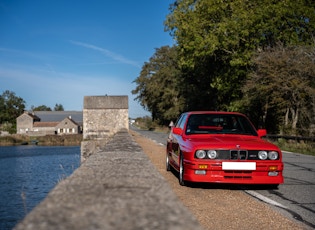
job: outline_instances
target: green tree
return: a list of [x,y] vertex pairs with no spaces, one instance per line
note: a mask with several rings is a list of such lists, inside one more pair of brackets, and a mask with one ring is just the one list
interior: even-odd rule
[[180,112],[182,112],[184,108],[184,99],[181,94],[181,86],[182,88],[180,72],[178,65],[177,51],[176,47],[164,46],[156,50],[155,54],[150,59],[150,61],[145,63],[142,68],[140,75],[134,81],[137,85],[136,89],[131,92],[137,95],[136,98],[144,108],[151,112],[152,116],[152,119],[162,124],[167,124],[171,120],[176,119]]
[[[297,46],[291,47],[286,47],[280,45],[276,47],[259,53],[253,57],[253,61],[256,67],[254,71],[243,88],[245,94],[249,101],[249,105],[259,105],[258,111],[261,111],[263,124],[268,128],[276,132],[280,129],[282,133],[284,132],[295,135],[301,134],[305,135],[309,134],[304,130],[310,130],[310,126],[315,123],[314,119],[315,103],[315,48],[310,46],[308,47],[301,47]],[[277,127],[269,121],[278,121]]]
[[45,105],[41,105],[36,107],[32,106],[32,110],[35,111],[52,111],[51,108]]
[[252,65],[252,56],[257,52],[276,45],[279,41],[286,46],[300,44],[298,45],[312,44],[315,33],[315,8],[311,1],[307,0],[242,0],[228,1],[206,0],[177,0],[170,8],[170,13],[167,17],[165,23],[166,28],[178,43],[179,61],[182,71],[183,81],[187,88],[185,95],[187,99],[189,109],[228,109],[234,106],[233,102],[243,97],[241,89],[247,78]]
[[62,104],[55,104],[54,111],[64,111],[64,108]]
[[280,40],[284,45],[307,44],[312,44],[314,35],[315,23],[315,7],[310,0],[281,0],[277,1],[269,0],[240,0],[228,1],[206,0],[177,0],[170,8],[171,12],[167,17],[165,23],[166,28],[177,41],[182,55],[181,60],[183,65],[194,66],[198,58],[210,55],[215,55],[220,58],[222,55],[223,60],[227,60],[233,66],[243,66],[248,64],[253,53],[262,48],[275,46]]
[[16,118],[24,112],[25,106],[25,102],[22,98],[17,96],[14,92],[7,90],[0,95],[0,123],[1,125],[6,124],[10,124],[11,127],[16,128]]

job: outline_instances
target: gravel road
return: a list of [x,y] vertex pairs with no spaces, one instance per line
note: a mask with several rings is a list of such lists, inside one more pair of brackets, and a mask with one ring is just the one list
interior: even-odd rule
[[175,193],[187,208],[188,207],[205,229],[282,229],[309,229],[299,223],[284,216],[279,212],[266,204],[259,201],[248,195],[234,186],[230,185],[196,184],[191,187],[179,186],[176,172],[167,172],[165,168],[165,147],[158,144],[134,131],[130,130],[133,138],[139,144],[163,177],[165,177]]

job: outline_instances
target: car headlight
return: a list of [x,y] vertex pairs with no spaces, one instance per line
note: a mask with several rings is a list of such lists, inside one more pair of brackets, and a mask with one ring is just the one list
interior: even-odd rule
[[217,156],[217,152],[214,150],[208,150],[207,152],[207,156],[211,159],[215,159]]
[[200,159],[202,159],[206,157],[206,152],[203,150],[197,150],[196,153],[196,157]]
[[264,160],[266,160],[268,156],[268,153],[265,151],[259,151],[258,154],[259,159]]
[[268,154],[268,158],[271,160],[275,160],[278,159],[278,152],[274,151],[270,151]]

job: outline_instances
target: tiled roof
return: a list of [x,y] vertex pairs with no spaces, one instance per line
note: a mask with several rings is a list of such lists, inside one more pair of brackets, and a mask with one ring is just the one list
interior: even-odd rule
[[74,120],[69,118],[69,120],[75,124],[76,125],[80,125]]
[[79,124],[82,124],[83,122],[83,112],[81,111],[34,111],[34,114],[41,119],[41,122],[60,122],[66,118],[67,117],[71,117],[72,120]]

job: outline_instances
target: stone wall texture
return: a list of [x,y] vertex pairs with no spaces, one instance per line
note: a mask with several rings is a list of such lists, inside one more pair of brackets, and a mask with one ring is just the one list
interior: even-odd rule
[[86,140],[102,138],[106,138],[113,135],[117,132],[122,129],[128,129],[128,96],[84,96],[83,122],[83,139]]
[[128,114],[128,96],[84,96],[83,123],[83,140],[81,144],[81,162],[84,162],[88,157],[94,153],[98,152],[99,149],[103,148],[111,137],[120,131],[129,129]]

